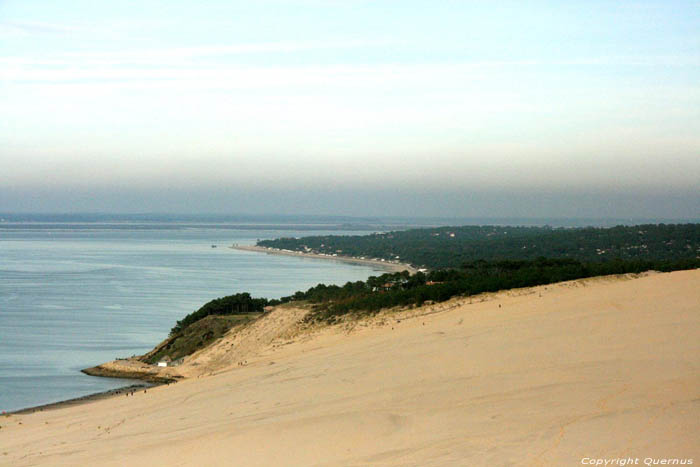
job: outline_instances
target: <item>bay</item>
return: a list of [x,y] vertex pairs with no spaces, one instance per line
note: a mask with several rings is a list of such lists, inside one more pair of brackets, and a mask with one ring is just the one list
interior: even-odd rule
[[254,296],[277,298],[320,283],[337,284],[363,279],[384,272],[370,266],[240,251],[229,248],[231,244],[254,244],[256,240],[276,237],[351,233],[364,234],[370,231],[347,231],[289,224],[268,229],[247,225],[215,226],[164,222],[114,225],[88,222],[77,225],[47,222],[39,224],[27,222],[0,229],[0,411],[10,411],[86,395],[128,385],[130,381],[86,376],[81,369],[120,357],[142,354],[164,339],[175,322],[213,298],[248,291]]

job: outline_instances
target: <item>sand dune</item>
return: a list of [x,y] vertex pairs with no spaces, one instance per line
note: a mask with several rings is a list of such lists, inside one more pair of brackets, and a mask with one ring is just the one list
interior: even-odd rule
[[16,465],[581,465],[581,458],[639,457],[671,458],[700,460],[700,270],[626,278],[600,278],[500,293],[394,314],[385,313],[366,321],[307,331],[298,325],[304,310],[276,310],[244,334],[227,336],[217,345],[192,357],[181,370],[190,378],[128,397],[118,397],[51,411],[0,418],[0,465]]

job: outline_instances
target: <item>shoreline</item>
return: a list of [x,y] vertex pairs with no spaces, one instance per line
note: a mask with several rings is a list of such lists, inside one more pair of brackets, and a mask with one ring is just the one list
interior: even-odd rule
[[133,398],[103,396],[92,405],[59,406],[64,410],[29,410],[2,420],[2,464],[21,466],[65,465],[313,465],[321,460],[328,465],[374,464],[399,465],[413,464],[480,465],[515,459],[524,464],[568,465],[599,452],[617,454],[620,446],[632,456],[698,458],[697,374],[699,325],[697,315],[699,269],[636,275],[600,276],[456,299],[417,310],[387,310],[365,320],[318,328],[301,326],[305,310],[273,310],[244,333],[232,335],[199,356],[182,384],[135,393]]
[[85,404],[92,402],[117,396],[133,390],[149,389],[163,385],[167,385],[177,383],[180,378],[175,377],[159,376],[158,374],[134,371],[103,368],[113,362],[109,362],[97,366],[79,370],[84,374],[95,377],[100,377],[124,379],[135,381],[130,385],[104,391],[97,392],[73,398],[7,411],[6,414],[16,414],[20,415],[34,413],[38,411],[53,410],[61,408]]
[[[7,414],[15,414],[20,415],[80,405],[121,395],[130,390],[140,390],[178,382],[179,378],[160,375],[157,369],[153,372],[146,371],[142,368],[119,368],[114,365],[129,362],[130,358],[125,360],[116,360],[80,370],[84,374],[95,377],[121,378],[133,380],[139,380],[144,382],[55,402],[28,407],[7,412]],[[388,272],[400,272],[407,270],[411,274],[415,274],[419,270],[408,264],[357,258],[345,256],[332,256],[310,253],[285,251],[251,245],[233,245],[229,247],[235,250],[305,258],[328,260],[352,264],[378,267]]]
[[229,248],[242,251],[256,252],[277,255],[290,256],[304,258],[319,259],[342,262],[346,263],[378,267],[390,272],[401,272],[406,270],[411,274],[418,272],[418,269],[406,263],[396,263],[378,260],[357,258],[348,256],[331,256],[314,253],[309,253],[263,247],[252,245],[233,245]]
[[165,383],[150,383],[144,380],[144,382],[100,392],[93,393],[78,397],[19,409],[6,412],[7,413],[2,415],[24,415],[38,412],[54,410],[86,404],[96,401],[111,398],[128,392],[132,390],[146,390],[160,385]]

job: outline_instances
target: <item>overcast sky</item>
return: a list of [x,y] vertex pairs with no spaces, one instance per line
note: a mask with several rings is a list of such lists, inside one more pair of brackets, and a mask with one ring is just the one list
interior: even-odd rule
[[696,1],[461,1],[259,0],[251,1],[1,0],[0,5],[0,211],[69,212],[81,211],[144,212],[281,213],[364,215],[632,217],[700,217],[700,4]]

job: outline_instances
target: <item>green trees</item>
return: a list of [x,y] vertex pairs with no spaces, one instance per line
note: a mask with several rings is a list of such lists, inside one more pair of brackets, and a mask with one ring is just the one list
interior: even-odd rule
[[433,268],[428,273],[419,272],[411,276],[406,271],[369,277],[366,281],[348,282],[342,286],[321,284],[280,299],[253,298],[246,292],[213,300],[179,321],[171,332],[171,336],[209,315],[226,315],[262,312],[266,305],[275,305],[292,301],[306,301],[314,307],[309,320],[330,320],[347,313],[372,313],[386,307],[420,305],[427,301],[441,302],[457,295],[468,295],[609,274],[637,273],[648,270],[668,271],[700,267],[700,224],[655,225],[621,226],[610,228],[554,229],[547,227],[466,226],[419,229],[362,236],[327,236],[277,239],[257,242],[262,246],[304,251],[310,250],[331,254],[342,250],[342,255],[395,260]]
[[700,225],[696,224],[619,226],[610,228],[574,228],[487,226],[470,226],[415,229],[362,236],[322,236],[268,240],[257,242],[261,246],[301,251],[308,249],[320,253],[333,254],[341,250],[343,255],[370,258],[379,258],[406,262],[415,266],[433,268],[456,268],[467,262],[481,259],[490,261],[505,260],[533,260],[539,257],[557,258],[566,257],[588,262],[604,262],[618,258],[626,260],[675,260],[697,257],[700,252]]
[[459,295],[465,296],[507,289],[540,285],[588,277],[614,274],[637,273],[649,270],[667,271],[700,268],[700,258],[690,258],[672,261],[628,260],[617,259],[605,262],[583,262],[570,258],[548,258],[540,257],[532,260],[469,261],[454,269],[443,269],[410,275],[406,272],[392,273],[369,277],[366,281],[349,282],[342,286],[319,284],[304,291],[298,291],[291,295],[277,300],[251,297],[249,293],[241,293],[212,300],[178,322],[171,332],[171,337],[180,334],[189,326],[210,315],[243,315],[263,312],[265,306],[295,301],[307,301],[313,308],[307,319],[311,321],[333,321],[336,317],[349,313],[362,314],[373,313],[385,308],[400,306],[421,305],[427,301],[440,302]]
[[264,312],[264,307],[268,305],[268,300],[264,298],[252,298],[249,293],[239,293],[237,294],[215,299],[205,304],[201,308],[178,321],[171,331],[171,336],[180,332],[191,324],[209,315],[225,315],[255,313]]
[[507,289],[540,285],[588,277],[614,274],[637,273],[649,270],[667,271],[700,267],[700,259],[689,259],[674,261],[618,260],[586,263],[570,258],[547,258],[542,257],[532,260],[513,260],[491,261],[479,260],[465,263],[460,269],[445,269],[407,276],[401,273],[386,274],[368,279],[363,286],[359,283],[350,283],[343,287],[316,287],[298,295],[315,305],[308,319],[318,321],[332,321],[337,317],[348,313],[365,314],[396,306],[420,305],[428,301],[441,302],[458,295],[465,296]]

